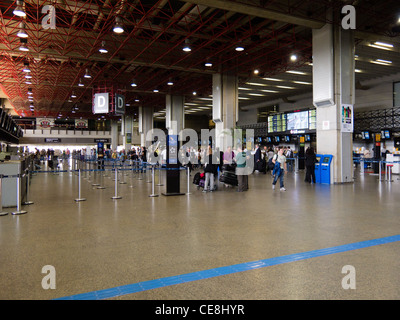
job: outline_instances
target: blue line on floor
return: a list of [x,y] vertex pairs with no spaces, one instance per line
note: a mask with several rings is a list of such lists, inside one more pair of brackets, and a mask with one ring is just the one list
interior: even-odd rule
[[395,242],[400,241],[400,234],[392,236],[343,245],[328,248],[293,254],[250,262],[227,266],[184,274],[130,284],[112,288],[74,295],[58,298],[55,300],[92,300],[105,299],[134,293],[169,286],[226,275],[244,271],[253,270],[270,266],[297,261],[338,253],[370,247]]

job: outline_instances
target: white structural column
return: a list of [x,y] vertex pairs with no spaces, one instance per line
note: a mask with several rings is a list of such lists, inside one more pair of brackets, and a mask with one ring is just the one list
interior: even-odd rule
[[111,120],[111,150],[117,150],[118,143],[119,141],[118,122],[115,120]]
[[146,141],[146,133],[153,129],[153,107],[145,107],[141,106],[140,108],[139,106],[139,133],[141,137],[141,146],[147,146]]
[[354,38],[352,30],[345,30],[338,26],[327,24],[322,29],[313,29],[313,101],[317,111],[317,153],[333,155],[333,169],[331,173],[331,183],[342,183],[353,182],[352,141],[352,132],[345,132],[342,128],[342,104],[354,105],[355,84],[354,77]]
[[168,134],[178,135],[185,126],[184,107],[184,96],[166,95],[166,129],[168,130]]
[[238,119],[238,80],[236,75],[232,73],[218,73],[213,75],[213,120],[215,123],[215,147],[222,151],[226,150],[227,146],[232,146],[233,140],[230,138],[234,136],[233,130],[236,126]]
[[133,117],[128,115],[124,115],[126,116],[122,116],[122,119],[124,131],[122,132],[121,133],[123,137],[123,146],[125,150],[130,150],[132,145],[132,141],[133,123]]

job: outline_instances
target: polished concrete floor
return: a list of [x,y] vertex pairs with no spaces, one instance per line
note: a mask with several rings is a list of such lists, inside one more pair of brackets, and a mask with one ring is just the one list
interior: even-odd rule
[[[34,204],[23,207],[27,214],[0,216],[0,299],[55,299],[157,279],[238,264],[372,240],[400,234],[400,182],[395,175],[392,183],[379,181],[377,175],[355,171],[355,183],[343,185],[312,185],[304,183],[304,172],[285,174],[287,192],[271,189],[271,175],[254,174],[249,177],[249,191],[240,193],[219,183],[219,191],[205,194],[190,182],[190,195],[164,197],[165,186],[155,186],[156,197],[149,197],[153,187],[145,175],[141,181],[136,173],[123,176],[126,184],[118,184],[118,201],[110,198],[116,194],[111,176],[95,179],[107,188],[100,189],[93,185],[93,172],[89,182],[84,173],[82,180],[82,196],[88,200],[81,202],[74,201],[78,196],[78,176],[73,173],[38,173],[31,181],[30,197]],[[104,296],[105,299],[187,300],[198,299],[250,299],[254,300],[323,299],[400,299],[400,240],[389,243],[304,259],[195,281],[189,281],[134,293]],[[354,266],[356,288],[345,290],[342,286],[342,268],[347,265]],[[41,272],[45,265],[52,265],[56,270],[55,289],[42,289],[42,279],[47,275]],[[187,193],[186,173],[181,171],[181,191]],[[165,170],[161,178],[165,185]],[[159,184],[157,171],[155,183]]]

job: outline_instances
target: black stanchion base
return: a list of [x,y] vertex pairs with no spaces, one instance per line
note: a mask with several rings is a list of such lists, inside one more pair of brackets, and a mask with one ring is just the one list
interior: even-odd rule
[[97,189],[105,189],[105,187],[103,186],[98,186]]
[[22,203],[24,205],[30,205],[35,203],[31,201],[27,201]]
[[86,198],[78,198],[80,199],[75,199],[76,202],[85,201],[86,201]]
[[122,197],[120,196],[114,196],[110,199],[115,199],[113,200],[118,199],[122,199]]
[[3,216],[8,215],[8,212],[0,212],[0,216]]
[[149,195],[149,197],[158,197],[160,195],[156,194],[153,194]]
[[162,193],[162,195],[167,196],[174,196],[185,195],[185,193]]

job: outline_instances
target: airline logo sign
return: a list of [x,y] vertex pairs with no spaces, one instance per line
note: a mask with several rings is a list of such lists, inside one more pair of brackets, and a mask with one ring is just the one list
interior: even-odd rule
[[36,124],[38,129],[51,129],[52,126],[54,126],[54,119],[48,118],[37,118],[36,120]]
[[93,108],[93,112],[94,114],[98,114],[109,113],[109,93],[97,93],[94,95]]
[[125,98],[124,96],[119,94],[115,94],[115,114],[118,115],[124,115],[125,113]]

